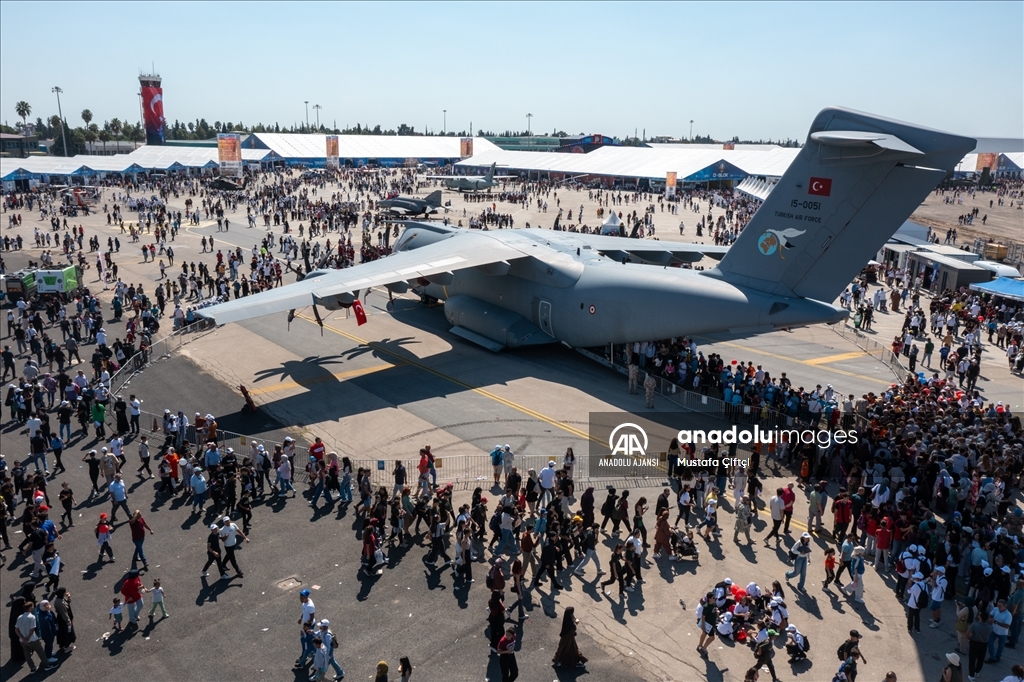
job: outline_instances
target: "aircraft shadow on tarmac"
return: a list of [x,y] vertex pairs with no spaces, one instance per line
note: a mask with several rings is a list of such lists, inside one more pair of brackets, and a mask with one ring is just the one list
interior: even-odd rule
[[[427,308],[414,301],[396,299],[394,316],[401,323],[450,342],[452,349],[421,359],[408,349],[419,342],[413,337],[388,338],[337,351],[338,341],[349,345],[356,342],[333,339],[330,333],[321,341],[324,351],[336,351],[330,355],[307,357],[258,372],[255,388],[264,388],[264,379],[290,380],[307,389],[301,393],[265,402],[266,406],[276,414],[302,415],[305,423],[332,421],[379,409],[380,405],[401,406],[438,398],[450,398],[483,385],[505,385],[523,377],[564,383],[583,372],[604,370],[562,346],[541,346],[518,352],[505,351],[497,359],[493,353],[476,347],[451,334],[440,306]],[[334,374],[344,374],[345,362],[370,357],[392,366],[342,379]],[[453,366],[472,368],[475,379],[450,378],[439,369]],[[246,327],[260,335],[270,331],[265,318],[244,323]],[[304,338],[291,345],[308,351],[309,338]],[[288,348],[288,341],[276,339],[272,341]],[[614,403],[618,394],[603,398]],[[307,324],[306,328],[315,334],[315,326]],[[369,393],[380,401],[366,399]],[[320,339],[310,335],[315,343]]]

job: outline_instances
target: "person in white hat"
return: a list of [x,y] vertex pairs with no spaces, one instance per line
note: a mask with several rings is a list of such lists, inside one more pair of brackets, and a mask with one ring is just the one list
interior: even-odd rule
[[807,639],[798,629],[795,625],[790,624],[785,629],[787,636],[786,650],[790,657],[788,663],[793,664],[807,659],[806,650]]
[[340,665],[336,662],[334,651],[338,646],[336,636],[330,629],[330,622],[326,619],[322,619],[319,623],[319,635],[327,652],[328,660],[324,670],[328,667],[333,667],[335,672],[335,680],[341,680],[346,676]]
[[942,682],[951,682],[963,680],[963,671],[961,666],[959,654],[953,652],[944,654],[948,663],[943,670],[941,678]]
[[494,448],[490,453],[490,457],[493,470],[494,485],[496,486],[500,485],[500,478],[502,470],[502,462],[504,454],[504,450],[500,444],[496,444]]
[[550,498],[554,493],[554,487],[556,478],[555,463],[552,459],[545,468],[540,471],[538,475],[541,488],[541,496],[539,501],[540,507],[545,507]]
[[811,553],[811,545],[810,547],[811,536],[808,532],[804,532],[798,542],[794,544],[790,550],[790,554],[793,559],[793,569],[785,574],[787,581],[795,577],[799,576],[797,588],[801,592],[805,591],[804,586],[806,578],[808,560]]
[[931,591],[929,608],[932,612],[932,617],[929,625],[930,629],[939,627],[941,619],[941,608],[948,585],[947,579],[945,575],[946,570],[944,566],[939,566],[934,569],[932,576],[929,579],[929,584]]
[[911,577],[911,584],[907,591],[907,629],[910,634],[920,633],[920,612],[923,605],[923,600],[926,599],[924,577],[920,571],[916,571]]

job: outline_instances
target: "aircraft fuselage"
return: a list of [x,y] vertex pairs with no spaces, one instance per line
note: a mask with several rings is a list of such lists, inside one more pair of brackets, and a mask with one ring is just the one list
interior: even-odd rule
[[[553,340],[580,347],[728,331],[747,335],[767,332],[775,329],[844,319],[846,312],[825,303],[746,290],[692,270],[666,266],[618,263],[599,254],[569,233],[527,229],[504,232],[503,239],[510,239],[524,251],[535,250],[538,255],[512,260],[506,274],[494,275],[475,268],[454,271],[450,283],[420,285],[418,292],[442,300],[464,295],[514,313],[531,322]],[[421,245],[441,236],[428,233],[416,241]]]

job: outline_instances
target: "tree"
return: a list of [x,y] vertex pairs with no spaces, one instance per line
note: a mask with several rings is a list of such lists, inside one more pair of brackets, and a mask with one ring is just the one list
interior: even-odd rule
[[15,106],[17,115],[23,119],[23,135],[27,127],[27,118],[31,113],[32,109],[30,104],[25,101],[18,101]]
[[85,123],[87,128],[88,128],[93,119],[93,115],[90,109],[83,109],[81,113],[81,118]]
[[100,130],[98,134],[98,138],[103,144],[104,155],[106,148],[106,143],[111,139],[111,135],[108,129],[109,125],[108,123],[104,128]]

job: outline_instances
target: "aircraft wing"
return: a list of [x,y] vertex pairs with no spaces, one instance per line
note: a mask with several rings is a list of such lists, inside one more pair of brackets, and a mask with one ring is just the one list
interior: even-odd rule
[[197,315],[213,320],[219,325],[274,313],[287,311],[321,303],[328,306],[335,302],[350,303],[354,293],[394,283],[417,280],[460,270],[526,257],[522,251],[480,232],[465,232],[456,234],[449,238],[345,269],[314,271],[301,281],[199,310]]
[[612,257],[616,255],[628,254],[634,259],[648,263],[663,265],[672,262],[695,262],[706,256],[719,261],[725,254],[729,247],[695,243],[689,243],[667,240],[636,239],[606,235],[574,234],[573,237],[589,245],[595,250]]

